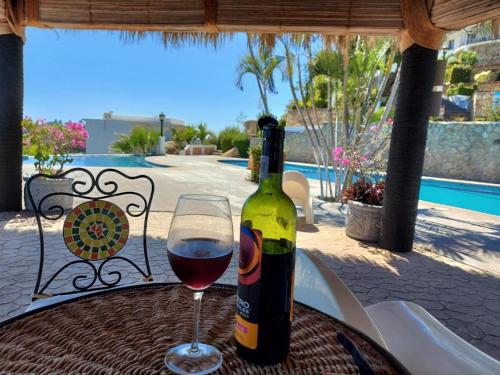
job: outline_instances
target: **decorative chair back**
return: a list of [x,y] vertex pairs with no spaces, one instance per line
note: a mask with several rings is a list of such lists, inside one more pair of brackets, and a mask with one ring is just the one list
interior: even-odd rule
[[[32,176],[26,183],[26,193],[31,207],[35,213],[39,231],[40,249],[40,259],[33,300],[58,295],[84,292],[117,287],[122,279],[123,267],[118,267],[119,263],[126,264],[136,271],[146,283],[153,280],[148,257],[147,231],[148,219],[154,193],[154,183],[151,178],[145,175],[130,176],[119,170],[109,168],[102,170],[95,175],[89,170],[82,168],[74,168],[55,176],[40,174]],[[47,247],[44,226],[48,229],[53,227],[62,229],[64,245],[62,250],[66,255],[62,258],[65,262],[52,262],[44,269],[48,256],[60,249]],[[125,257],[123,249],[131,233],[131,221],[138,222],[138,237],[142,237],[142,248],[135,259]],[[52,292],[67,284],[64,280],[71,282],[72,288],[61,292]],[[123,181],[124,188],[120,188],[119,181]],[[134,186],[125,186],[134,181]],[[69,259],[66,250],[70,252]]]

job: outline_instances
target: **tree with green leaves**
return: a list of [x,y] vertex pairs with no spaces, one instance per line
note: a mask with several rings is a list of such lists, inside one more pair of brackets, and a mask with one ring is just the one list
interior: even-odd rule
[[254,38],[249,34],[247,34],[247,44],[248,52],[240,61],[236,69],[237,75],[236,86],[243,91],[243,80],[246,75],[250,74],[254,76],[256,80],[263,110],[266,114],[270,113],[268,102],[268,93],[272,94],[277,93],[274,80],[274,75],[283,60],[282,56],[277,56],[273,55],[272,50],[263,46],[259,46],[257,54],[254,50]]

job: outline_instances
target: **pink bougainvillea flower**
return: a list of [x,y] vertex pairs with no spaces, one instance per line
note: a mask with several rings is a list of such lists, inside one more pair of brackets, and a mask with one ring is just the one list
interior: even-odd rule
[[380,128],[376,125],[373,125],[369,127],[369,130],[374,132],[375,131],[376,131]]
[[342,157],[344,152],[344,147],[339,146],[334,149],[332,153],[332,158],[333,156],[334,161],[338,162],[342,161]]
[[348,166],[350,163],[351,162],[349,158],[344,158],[342,159],[342,163],[344,166]]
[[389,125],[393,125],[393,119],[392,118],[388,118],[386,121],[387,124]]

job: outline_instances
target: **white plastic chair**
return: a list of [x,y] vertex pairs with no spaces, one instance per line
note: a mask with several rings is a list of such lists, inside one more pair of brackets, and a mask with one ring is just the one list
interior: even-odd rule
[[312,203],[312,199],[310,193],[310,188],[309,183],[306,177],[301,173],[297,171],[286,171],[283,175],[283,189],[285,193],[289,196],[296,205],[301,206],[304,212],[306,224],[314,224],[314,216]]
[[487,375],[500,374],[500,363],[468,343],[448,329],[423,308],[415,303],[404,301],[386,301],[369,306],[365,309],[381,334],[390,352],[414,375],[440,375],[444,374],[463,375]]

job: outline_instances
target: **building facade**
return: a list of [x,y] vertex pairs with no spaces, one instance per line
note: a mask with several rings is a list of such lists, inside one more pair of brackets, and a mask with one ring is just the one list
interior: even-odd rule
[[[89,136],[86,143],[86,154],[108,154],[113,153],[111,146],[118,138],[119,134],[129,134],[132,129],[138,126],[149,127],[159,132],[160,130],[160,122],[157,116],[142,116],[120,115],[110,112],[104,113],[103,119],[82,119],[85,123]],[[164,123],[164,135],[167,141],[172,139],[172,128],[181,128],[185,126],[184,122],[180,120],[171,118],[165,118]]]

